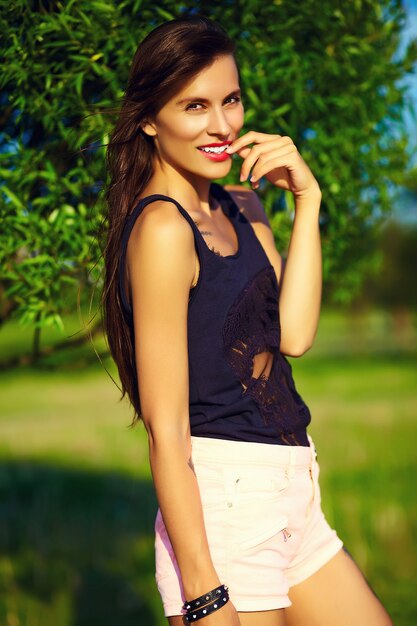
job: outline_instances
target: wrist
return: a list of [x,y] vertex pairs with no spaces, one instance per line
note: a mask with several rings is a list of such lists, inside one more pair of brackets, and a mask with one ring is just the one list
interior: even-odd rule
[[320,210],[322,196],[321,195],[321,190],[317,191],[294,198],[294,206],[296,212],[307,212],[313,216],[318,215]]
[[319,185],[316,183],[310,187],[299,194],[293,192],[294,198],[295,203],[302,202],[300,203],[307,202],[320,202],[322,198],[322,193]]
[[200,596],[208,592],[225,582],[219,579],[219,577],[215,571],[208,573],[206,573],[202,576],[197,576],[191,580],[183,580],[183,586],[185,598],[188,600],[191,600]]

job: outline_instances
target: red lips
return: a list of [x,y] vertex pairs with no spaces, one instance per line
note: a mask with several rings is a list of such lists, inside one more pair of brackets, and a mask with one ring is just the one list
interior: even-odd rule
[[216,143],[212,143],[203,145],[198,147],[198,148],[213,147],[219,147],[227,145],[229,145],[233,142],[231,141],[224,141],[226,142]]

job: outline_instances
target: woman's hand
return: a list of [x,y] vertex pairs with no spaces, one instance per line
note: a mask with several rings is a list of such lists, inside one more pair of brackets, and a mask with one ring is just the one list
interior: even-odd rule
[[[313,194],[321,193],[320,188],[310,169],[302,158],[290,137],[278,135],[271,135],[254,131],[250,131],[234,141],[225,151],[230,154],[236,153],[244,159],[241,169],[241,181],[247,180],[251,169],[252,173],[250,181],[254,190],[259,187],[259,179],[263,176],[275,186],[292,192],[296,198],[309,197]],[[250,144],[255,144],[251,147],[246,147]]]

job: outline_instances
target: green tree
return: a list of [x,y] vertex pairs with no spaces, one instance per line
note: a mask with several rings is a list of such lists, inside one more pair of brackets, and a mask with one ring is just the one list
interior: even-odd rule
[[[400,0],[323,0],[318,11],[316,0],[263,2],[259,0],[214,0],[208,7],[198,0],[191,3],[163,0],[156,5],[148,0],[97,1],[17,0],[1,3],[0,22],[2,42],[0,166],[3,182],[0,199],[0,291],[3,295],[2,319],[14,316],[35,328],[35,352],[39,341],[39,329],[51,323],[62,327],[62,314],[75,308],[74,288],[79,284],[87,294],[100,279],[101,261],[95,234],[104,210],[99,192],[105,180],[103,143],[114,120],[113,109],[122,95],[131,59],[139,41],[160,22],[196,10],[220,22],[237,41],[247,129],[290,135],[318,179],[323,191],[321,226],[323,242],[326,295],[346,303],[357,293],[364,278],[376,264],[373,242],[377,223],[390,209],[392,198],[391,183],[407,168],[407,136],[402,119],[407,93],[400,81],[415,69],[417,41],[410,43],[400,59],[397,52],[406,15]],[[278,248],[285,253],[292,220],[291,195],[262,184],[259,190],[273,225]],[[238,162],[226,182],[237,181]]]
[[393,221],[389,221],[384,225],[379,242],[379,246],[382,256],[381,272],[375,279],[366,281],[366,290],[363,296],[364,301],[376,302],[385,308],[394,309],[404,308],[417,309],[417,286],[415,278],[415,272],[417,257],[417,226],[405,226]]

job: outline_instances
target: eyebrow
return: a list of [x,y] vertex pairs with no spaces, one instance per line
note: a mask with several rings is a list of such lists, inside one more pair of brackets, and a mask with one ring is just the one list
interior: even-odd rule
[[[197,102],[208,103],[209,99],[202,97],[189,97],[176,102],[176,105],[178,105],[191,102]],[[237,95],[241,96],[241,91],[240,89],[236,89],[227,95],[225,98],[226,99],[232,96]]]

